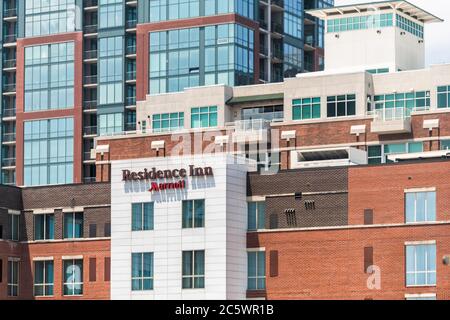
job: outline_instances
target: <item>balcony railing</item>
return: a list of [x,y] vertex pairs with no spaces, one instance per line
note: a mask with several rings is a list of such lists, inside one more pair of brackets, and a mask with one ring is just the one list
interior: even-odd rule
[[90,151],[88,152],[84,152],[83,157],[84,161],[87,161],[96,160],[91,158],[91,153]]
[[3,133],[2,138],[2,142],[14,142],[16,139],[16,133]]
[[12,117],[16,116],[16,108],[9,108],[7,109],[3,109],[2,116],[3,117]]
[[90,85],[93,84],[97,84],[97,75],[89,75],[84,77],[84,84]]
[[132,106],[136,105],[136,97],[126,97],[126,106]]
[[127,71],[126,74],[126,80],[130,81],[135,80],[136,80],[136,71],[134,70],[132,71]]
[[132,54],[136,54],[136,45],[130,45],[126,47],[126,54],[128,55]]
[[96,50],[89,50],[84,52],[84,59],[96,59],[98,55],[98,51]]
[[84,128],[84,135],[97,135],[97,126],[87,126],[85,127]]
[[126,23],[126,28],[128,29],[135,28],[137,24],[137,20],[135,19],[129,19],[131,20],[127,20]]
[[10,59],[3,61],[3,68],[15,68],[16,66],[16,59]]
[[2,167],[12,167],[16,165],[16,158],[6,158],[2,159]]
[[5,35],[3,38],[4,43],[12,43],[16,42],[17,38],[17,34],[12,34],[8,35]]
[[98,0],[84,0],[83,4],[85,8],[86,7],[93,7],[98,6]]
[[3,87],[3,92],[9,92],[7,93],[14,92],[16,91],[16,84],[14,83],[12,84],[4,84]]
[[305,44],[306,44],[313,47],[315,46],[314,40],[314,36],[312,35],[307,35],[305,38]]
[[84,183],[95,183],[96,181],[96,177],[84,177],[83,179]]
[[94,24],[96,25],[87,25],[83,27],[83,29],[84,33],[88,34],[97,33],[98,31],[98,25]]
[[9,9],[4,9],[3,13],[3,17],[5,18],[16,17],[17,15],[17,9],[15,8],[11,8]]
[[126,123],[125,126],[125,131],[136,131],[136,124],[135,122],[133,123]]
[[267,129],[270,127],[270,122],[269,120],[261,119],[254,119],[250,120],[239,120],[234,122],[235,131],[240,132],[244,132],[259,131]]
[[271,31],[274,32],[282,34],[283,32],[283,25],[279,23],[273,22],[271,25]]
[[83,106],[84,110],[93,110],[97,109],[97,100],[92,100],[90,101],[84,101]]
[[367,115],[374,115],[374,121],[381,122],[389,121],[404,120],[410,118],[413,112],[417,112],[429,110],[429,107],[418,107],[414,108],[386,108],[369,111]]

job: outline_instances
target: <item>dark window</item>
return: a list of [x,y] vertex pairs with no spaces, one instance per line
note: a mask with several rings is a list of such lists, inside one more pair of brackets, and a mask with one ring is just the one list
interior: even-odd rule
[[97,236],[97,225],[95,224],[90,224],[89,227],[89,237],[92,238],[96,238]]
[[111,235],[111,224],[109,223],[105,223],[104,228],[104,237],[110,237]]
[[368,268],[373,265],[373,247],[365,247],[364,250],[364,272],[366,273],[368,272]]
[[365,209],[364,212],[364,224],[367,225],[372,225],[373,223],[373,209]]
[[0,283],[2,283],[2,278],[3,272],[2,274],[3,270],[3,262],[1,258],[0,261]]
[[270,277],[277,277],[278,275],[278,251],[274,250],[272,251],[270,251]]
[[278,215],[276,214],[271,214],[270,217],[270,229],[277,229],[278,227]]
[[90,258],[89,261],[89,281],[91,282],[95,282],[96,280],[96,258]]
[[111,262],[110,257],[105,257],[104,262],[104,281],[110,281],[110,266]]
[[0,239],[3,239],[3,227],[4,226],[0,225]]

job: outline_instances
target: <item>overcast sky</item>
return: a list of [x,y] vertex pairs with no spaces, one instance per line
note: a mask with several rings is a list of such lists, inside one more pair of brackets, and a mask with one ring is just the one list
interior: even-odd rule
[[[450,63],[450,0],[408,0],[413,4],[445,20],[443,23],[435,23],[427,24],[425,28],[425,34],[426,56],[427,65],[433,64]],[[358,3],[366,3],[370,0],[335,0],[335,6]],[[381,0],[373,0],[377,2]]]

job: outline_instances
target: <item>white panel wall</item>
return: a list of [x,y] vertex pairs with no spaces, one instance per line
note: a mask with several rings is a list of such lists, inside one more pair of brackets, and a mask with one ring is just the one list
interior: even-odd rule
[[[142,159],[112,162],[111,178],[112,183],[111,224],[111,299],[245,299],[247,274],[246,240],[247,218],[246,187],[246,174],[249,164],[237,164],[233,156],[223,155],[196,156]],[[187,190],[167,191],[152,194],[148,192],[149,184],[144,182],[122,182],[122,170],[141,171],[145,168],[151,170],[154,166],[158,170],[188,168],[190,164],[199,167],[213,167],[214,177],[202,178],[187,178]],[[132,252],[154,252],[154,290],[141,292],[131,291],[131,256]],[[182,289],[182,250],[205,250],[205,289]],[[183,199],[205,199],[205,228],[197,229],[182,229],[182,203]],[[149,202],[154,200],[154,231],[135,232],[131,232],[131,203],[136,202]]]

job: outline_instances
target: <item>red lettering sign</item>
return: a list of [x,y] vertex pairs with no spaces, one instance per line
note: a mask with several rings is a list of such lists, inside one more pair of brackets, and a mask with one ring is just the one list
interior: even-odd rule
[[186,182],[185,180],[181,180],[177,182],[161,183],[152,182],[151,185],[151,189],[150,187],[149,192],[157,192],[167,190],[173,190],[186,189]]

